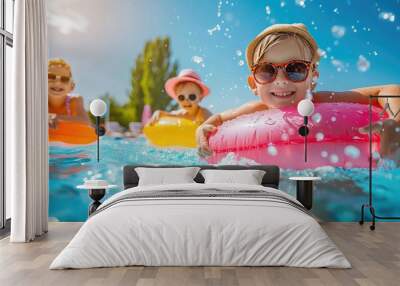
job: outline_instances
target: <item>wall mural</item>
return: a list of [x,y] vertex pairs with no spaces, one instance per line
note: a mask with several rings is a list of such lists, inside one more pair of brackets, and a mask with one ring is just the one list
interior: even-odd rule
[[[393,46],[399,45],[400,25],[394,13],[400,0],[370,2],[350,0],[340,2],[308,0],[274,1],[179,1],[101,1],[55,0],[48,4],[49,52],[48,73],[49,100],[50,188],[49,215],[53,221],[85,221],[90,200],[86,191],[75,187],[89,179],[103,179],[120,187],[107,192],[106,198],[122,189],[122,167],[127,164],[278,164],[282,169],[280,189],[294,195],[296,186],[289,176],[308,175],[320,176],[322,180],[315,183],[313,213],[324,221],[359,221],[361,203],[367,202],[369,154],[369,95],[400,95],[400,58]],[[376,210],[381,215],[399,215],[400,151],[400,98],[372,100],[373,187]],[[96,136],[93,116],[88,112],[90,102],[97,98],[103,99],[109,108],[101,123],[107,132],[100,140],[100,162],[96,160]],[[309,131],[306,163],[304,159],[304,138],[297,133],[304,120],[296,106],[304,98],[314,101],[314,111],[308,120]]]

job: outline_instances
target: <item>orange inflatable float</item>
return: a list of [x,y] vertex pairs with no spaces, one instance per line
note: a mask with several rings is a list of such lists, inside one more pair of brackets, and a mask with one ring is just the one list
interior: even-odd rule
[[95,142],[97,138],[94,128],[87,124],[76,122],[63,121],[59,121],[56,128],[49,128],[49,142],[62,142],[62,143],[78,145],[83,144],[89,144]]

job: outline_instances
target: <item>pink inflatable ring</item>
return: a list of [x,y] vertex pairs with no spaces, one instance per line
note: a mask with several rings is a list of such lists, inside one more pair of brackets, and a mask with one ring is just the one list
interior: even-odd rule
[[[217,164],[230,153],[234,154],[236,160],[245,159],[261,164],[274,164],[286,169],[303,169],[324,166],[331,166],[349,168],[367,168],[369,164],[368,158],[369,152],[369,141],[368,134],[361,134],[358,128],[369,125],[369,105],[350,103],[321,103],[315,105],[315,111],[309,119],[310,132],[307,138],[308,142],[308,161],[304,162],[304,138],[298,134],[298,129],[303,123],[303,118],[299,115],[295,106],[279,109],[272,109],[242,116],[221,125],[215,134],[211,135],[209,139],[209,144],[214,154],[206,160],[212,164]],[[388,116],[381,114],[381,108],[373,107],[372,112],[372,121],[375,122]],[[373,134],[372,143],[373,154],[379,150],[380,137]]]

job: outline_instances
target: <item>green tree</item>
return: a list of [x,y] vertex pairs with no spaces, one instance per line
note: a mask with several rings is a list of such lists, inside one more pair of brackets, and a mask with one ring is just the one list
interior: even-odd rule
[[149,104],[153,111],[159,109],[170,110],[176,107],[176,104],[172,104],[172,99],[165,93],[164,86],[166,80],[177,75],[178,63],[171,60],[170,41],[169,37],[162,38],[158,37],[156,39],[146,42],[143,51],[136,57],[135,64],[131,71],[131,89],[129,95],[129,100],[126,107],[130,112],[132,121],[140,121],[144,105]]

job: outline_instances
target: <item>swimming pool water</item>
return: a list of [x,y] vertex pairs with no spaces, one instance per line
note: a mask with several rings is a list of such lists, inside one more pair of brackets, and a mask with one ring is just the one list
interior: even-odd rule
[[[73,146],[51,145],[49,157],[50,172],[49,177],[49,215],[51,220],[64,221],[86,221],[88,206],[91,202],[86,190],[77,189],[76,186],[82,184],[85,179],[100,178],[120,187],[107,191],[106,198],[123,189],[122,178],[122,169],[125,164],[161,164],[180,165],[207,164],[199,158],[195,149],[161,149],[150,146],[144,137],[140,137],[133,139],[119,139],[105,136],[100,139],[100,164],[96,160],[96,144],[84,146]],[[294,171],[290,170],[281,170],[280,189],[295,196],[295,182],[287,180],[291,176],[308,175],[321,176],[322,180],[314,184],[314,196],[313,213],[322,220],[329,221],[359,221],[361,204],[368,202],[368,169],[345,169],[326,166],[311,170]],[[377,214],[384,216],[392,215],[400,215],[400,168],[388,167],[381,167],[373,171],[374,204]],[[228,155],[220,164],[250,164],[254,163],[244,160],[240,160]]]

